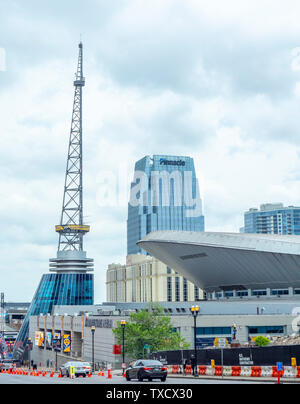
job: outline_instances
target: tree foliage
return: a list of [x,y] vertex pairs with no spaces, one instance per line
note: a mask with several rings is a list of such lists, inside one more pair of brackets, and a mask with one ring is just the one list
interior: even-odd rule
[[[184,343],[182,348],[187,349],[189,346],[181,336],[178,331],[174,331],[170,316],[166,315],[163,310],[163,308],[158,305],[149,305],[148,309],[144,309],[137,313],[131,313],[129,320],[127,320],[125,328],[125,349],[126,355],[134,358],[132,359],[146,357],[146,352],[143,346],[148,345],[150,349],[149,353],[164,350],[173,350],[180,349],[180,342]],[[119,344],[122,344],[122,328],[119,321],[116,328],[113,331]]]
[[259,336],[255,338],[255,342],[256,346],[262,347],[265,346],[269,345],[270,341],[269,339],[264,336]]

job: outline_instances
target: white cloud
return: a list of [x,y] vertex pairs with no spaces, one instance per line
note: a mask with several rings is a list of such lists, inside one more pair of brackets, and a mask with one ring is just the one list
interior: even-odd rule
[[[0,71],[0,95],[1,121],[0,219],[2,224],[0,273],[4,275],[3,290],[9,300],[30,300],[42,274],[48,272],[48,259],[55,255],[58,240],[53,228],[59,219],[73,95],[72,83],[76,66],[77,41],[83,32],[86,85],[84,92],[84,212],[86,221],[91,224],[91,232],[84,241],[89,256],[95,259],[95,295],[98,302],[105,300],[105,269],[110,262],[125,262],[126,240],[127,195],[135,161],[148,154],[169,154],[194,156],[203,199],[207,230],[238,231],[243,224],[243,211],[264,202],[281,201],[288,205],[300,205],[299,180],[299,76],[297,67],[300,27],[297,18],[300,6],[296,1],[241,1],[167,0],[148,3],[137,1],[98,1],[74,2],[73,7],[58,1],[17,1],[6,2],[5,12],[0,13],[0,45],[6,52],[6,72]],[[121,187],[116,206],[100,206],[98,198],[105,171],[115,179],[117,189]],[[81,17],[80,28],[74,24]]]

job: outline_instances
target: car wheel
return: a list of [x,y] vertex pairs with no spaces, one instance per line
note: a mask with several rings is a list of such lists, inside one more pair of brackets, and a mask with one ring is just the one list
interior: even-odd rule
[[126,380],[128,381],[132,380],[131,379],[128,372],[126,374]]
[[149,382],[152,382],[152,378],[150,376],[148,379]]
[[166,381],[166,377],[164,377],[160,379],[162,380],[160,381],[165,382]]

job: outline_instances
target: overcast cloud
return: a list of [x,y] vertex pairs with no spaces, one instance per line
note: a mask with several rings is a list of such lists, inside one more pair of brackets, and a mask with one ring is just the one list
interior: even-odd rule
[[[127,195],[135,161],[149,154],[176,154],[194,157],[199,180],[207,231],[238,231],[243,224],[243,211],[266,202],[282,202],[287,205],[300,205],[300,157],[299,142],[300,120],[300,51],[299,1],[237,0],[87,0],[83,1],[33,0],[0,0],[0,46],[5,52],[5,72],[0,67],[0,134],[1,138],[0,213],[1,290],[9,301],[30,301],[42,275],[48,271],[48,259],[56,256],[58,238],[53,227],[59,222],[73,97],[73,80],[77,62],[78,44],[81,33],[84,46],[84,71],[86,78],[84,93],[84,215],[92,230],[84,239],[88,256],[95,259],[95,299],[97,303],[105,300],[105,274],[108,263],[125,262],[126,244]],[[103,188],[108,181],[119,192],[109,207],[102,204]]]

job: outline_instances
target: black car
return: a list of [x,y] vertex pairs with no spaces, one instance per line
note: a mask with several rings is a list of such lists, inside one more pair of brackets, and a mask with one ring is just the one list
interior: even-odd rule
[[151,381],[154,379],[159,379],[164,382],[167,377],[167,368],[160,362],[156,360],[151,360],[141,359],[136,361],[133,365],[128,367],[126,370],[126,378],[128,382],[132,379],[137,379],[142,382],[145,378]]

